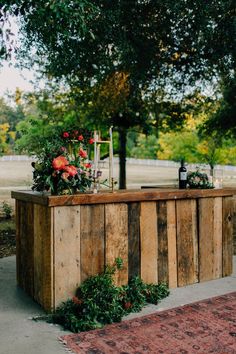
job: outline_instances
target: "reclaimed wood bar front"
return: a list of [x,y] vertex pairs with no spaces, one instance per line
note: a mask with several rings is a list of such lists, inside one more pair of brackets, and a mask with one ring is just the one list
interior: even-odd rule
[[88,277],[103,271],[105,265],[111,265],[117,257],[123,258],[124,268],[115,275],[116,284],[126,284],[130,277],[138,275],[147,283],[168,282],[170,289],[230,275],[232,271],[232,261],[233,249],[232,245],[233,225],[232,219],[235,189],[221,189],[205,190],[143,189],[138,191],[132,190],[114,192],[116,193],[103,192],[96,194],[81,194],[65,196],[49,196],[34,192],[26,191],[12,192],[12,197],[16,199],[17,261],[17,283],[44,308],[50,311],[73,295],[80,283]]

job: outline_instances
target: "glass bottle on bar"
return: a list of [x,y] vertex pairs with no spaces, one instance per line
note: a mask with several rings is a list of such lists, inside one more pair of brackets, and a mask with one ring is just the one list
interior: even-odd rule
[[187,170],[185,166],[184,161],[185,160],[181,159],[181,165],[179,169],[179,189],[186,189],[187,185]]

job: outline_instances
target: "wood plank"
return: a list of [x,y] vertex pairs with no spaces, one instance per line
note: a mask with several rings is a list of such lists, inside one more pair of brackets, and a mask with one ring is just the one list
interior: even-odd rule
[[43,306],[46,310],[50,311],[54,307],[53,294],[53,242],[52,238],[53,228],[53,224],[52,215],[53,209],[47,207],[42,205],[36,205],[35,203],[34,208],[34,296],[35,300]]
[[223,267],[222,272],[223,276],[227,276],[232,274],[233,268],[233,222],[232,218],[233,210],[233,198],[229,197],[224,197],[223,200],[223,219],[222,223],[223,231],[223,238],[222,242],[223,252]]
[[198,243],[197,220],[197,203],[195,199],[189,200],[178,200],[176,201],[177,227],[177,243],[178,277],[178,286],[183,286],[191,284],[198,282]]
[[56,307],[61,303],[74,295],[77,288],[81,282],[80,265],[81,267],[80,248],[80,206],[72,206],[68,207],[56,207],[54,210],[54,263],[55,271],[54,269],[55,284],[54,282],[55,290],[55,297],[54,302]]
[[16,226],[17,230],[16,232],[17,254],[16,258],[17,262],[17,279],[18,285],[24,289],[31,297],[34,293],[34,252],[33,254],[34,246],[34,231],[33,222],[34,216],[33,211],[33,207],[32,203],[18,201],[16,211],[16,222],[17,222]]
[[214,241],[213,239],[214,245],[214,256],[213,275],[213,279],[216,279],[222,277],[222,251],[223,253],[222,246],[222,217],[223,201],[221,197],[217,197],[219,198],[214,198]]
[[142,202],[140,206],[140,232],[141,254],[141,277],[145,283],[158,283],[158,273],[157,269],[158,261],[158,255],[157,232],[157,219],[156,202]]
[[140,207],[140,203],[129,203],[128,206],[128,275],[129,279],[136,276],[140,276],[141,259],[140,258]]
[[167,205],[166,201],[159,201],[161,202],[157,202],[157,224],[158,246],[158,281],[168,283],[169,276],[168,269],[168,246],[167,225]]
[[202,189],[192,190],[188,189],[182,190],[169,188],[165,189],[155,188],[157,189],[127,190],[119,190],[114,193],[103,191],[97,194],[89,193],[73,194],[75,195],[56,196],[44,195],[40,193],[29,191],[22,191],[12,192],[12,198],[50,206],[66,206],[70,205],[93,204],[116,203],[138,202],[147,201],[169,200],[188,199],[211,197],[232,196],[236,194],[236,189],[212,189],[200,190]]
[[106,265],[114,265],[115,259],[119,257],[123,260],[123,266],[122,270],[116,272],[114,276],[114,280],[117,285],[127,284],[128,280],[128,208],[127,204],[120,203],[122,204],[109,204],[105,205],[105,261]]
[[199,281],[205,281],[213,279],[218,278],[222,275],[222,198],[218,197],[219,198],[204,198],[199,200]]
[[233,210],[232,210],[233,226],[233,254],[236,255],[236,198],[234,198],[236,197],[232,198],[232,206]]
[[104,225],[105,219],[105,209],[104,205],[100,204],[98,205],[87,205],[81,206],[80,215],[80,221],[81,259],[81,282],[90,276],[95,275],[100,273],[104,270],[105,260],[104,248],[105,234],[105,229]]
[[176,205],[175,201],[167,201],[167,228],[168,250],[168,270],[169,278],[168,280],[169,288],[176,288],[177,286],[177,261],[176,240],[177,227],[176,222]]

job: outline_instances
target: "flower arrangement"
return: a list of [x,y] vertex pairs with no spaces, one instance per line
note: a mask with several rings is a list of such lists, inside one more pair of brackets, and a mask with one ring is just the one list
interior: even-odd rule
[[88,159],[89,147],[94,142],[89,132],[73,130],[71,131],[63,131],[57,136],[50,139],[46,139],[42,149],[37,157],[37,162],[33,162],[32,165],[34,169],[33,174],[34,183],[32,189],[36,191],[49,191],[54,195],[71,194],[77,191],[84,192],[91,186],[93,179],[91,168],[92,167]]
[[187,186],[191,189],[210,189],[214,188],[214,187],[213,183],[210,183],[207,174],[199,171],[199,169],[197,169],[197,171],[192,172],[188,172],[187,177]]

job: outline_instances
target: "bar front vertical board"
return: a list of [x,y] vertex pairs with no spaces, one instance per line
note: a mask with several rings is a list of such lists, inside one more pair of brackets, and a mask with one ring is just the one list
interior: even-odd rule
[[222,197],[216,197],[218,198],[214,198],[214,237],[213,241],[214,247],[214,259],[213,272],[213,276],[212,278],[214,279],[222,277],[222,251],[223,253],[222,246],[222,236],[223,238],[222,231],[222,216],[223,218],[222,211],[222,206],[223,202],[222,201]]
[[104,204],[100,204],[96,205],[80,205],[80,225],[81,263],[81,282],[90,276],[95,275],[100,273],[104,270],[105,258],[104,260],[105,229],[104,224],[105,208]]
[[183,286],[194,283],[198,282],[198,242],[197,219],[197,204],[195,199],[184,200],[177,200],[176,202],[177,228],[177,261],[178,267],[178,286]]
[[18,285],[24,289],[30,296],[34,296],[34,221],[34,211],[33,204],[29,202],[20,201],[16,201],[16,252],[17,274],[17,281]]
[[167,225],[167,202],[165,201],[159,201],[156,203],[157,209],[157,224],[158,246],[158,281],[161,282],[165,282],[167,283],[169,278],[168,259],[168,246]]
[[158,283],[158,268],[157,270],[158,262],[158,254],[157,231],[157,217],[156,202],[142,202],[140,206],[140,232],[141,254],[141,277],[145,283]]
[[233,268],[233,221],[232,217],[233,211],[233,198],[231,197],[223,197],[223,251],[223,271],[222,269],[223,276],[227,276],[232,274]]
[[55,293],[55,307],[59,305],[62,302],[75,295],[75,289],[79,286],[81,281],[80,268],[80,206],[63,206],[54,208],[54,271]]
[[176,210],[175,201],[167,201],[167,229],[168,251],[168,270],[169,278],[168,280],[169,288],[176,288],[177,286],[177,262],[176,241],[176,234],[177,230],[176,219]]
[[129,203],[128,206],[128,273],[129,279],[135,276],[140,276],[140,225],[139,221],[140,217],[140,203]]
[[34,204],[34,270],[34,296],[35,300],[43,306],[47,310],[51,310],[53,307],[53,243],[52,236],[53,228],[52,213],[52,209],[42,205]]
[[123,262],[123,268],[115,273],[114,278],[115,283],[118,285],[126,284],[128,281],[128,208],[127,204],[123,203],[112,203],[105,205],[105,259],[106,265],[113,265],[116,258],[121,258]]

